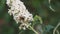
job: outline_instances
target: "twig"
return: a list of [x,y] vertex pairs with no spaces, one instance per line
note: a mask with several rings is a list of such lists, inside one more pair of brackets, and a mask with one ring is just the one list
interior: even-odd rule
[[56,30],[57,34],[59,34],[59,32],[60,31]]
[[48,0],[49,4],[49,8],[53,11],[55,12],[55,11],[50,4],[51,4],[51,0]]
[[[58,23],[58,25],[54,28],[53,33],[54,34],[55,34],[55,33],[57,29],[60,25],[60,23]],[[58,34],[59,34],[58,30],[57,33]]]
[[33,27],[29,26],[31,30],[37,34],[39,34]]

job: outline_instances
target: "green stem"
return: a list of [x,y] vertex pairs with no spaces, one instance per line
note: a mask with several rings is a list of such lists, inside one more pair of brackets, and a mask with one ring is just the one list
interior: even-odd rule
[[33,27],[29,26],[31,30],[37,34],[39,34]]

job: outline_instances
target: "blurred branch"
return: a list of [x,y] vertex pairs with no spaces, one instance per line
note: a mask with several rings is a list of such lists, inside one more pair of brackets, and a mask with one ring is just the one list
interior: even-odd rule
[[56,11],[52,8],[51,4],[51,0],[48,0],[49,4],[49,8],[53,11],[55,12]]
[[59,31],[57,29],[60,25],[60,23],[58,23],[58,25],[54,28],[53,33],[54,34],[55,34],[56,31],[57,33],[58,34],[59,34]]
[[56,30],[57,34],[59,34],[59,32],[60,31]]

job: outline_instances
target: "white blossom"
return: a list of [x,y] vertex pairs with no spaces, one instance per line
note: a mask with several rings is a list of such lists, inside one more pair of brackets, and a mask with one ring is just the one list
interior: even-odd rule
[[28,22],[33,21],[33,16],[26,8],[24,4],[21,0],[7,0],[6,4],[8,5],[10,9],[9,9],[8,13],[11,15],[13,15],[13,19],[17,22],[15,23],[21,23],[20,27],[19,27],[21,30],[22,26],[26,26],[22,28],[24,29],[29,27],[27,26],[30,25],[25,22]]

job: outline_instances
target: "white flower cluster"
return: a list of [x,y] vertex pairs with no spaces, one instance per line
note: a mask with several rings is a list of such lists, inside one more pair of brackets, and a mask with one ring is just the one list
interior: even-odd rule
[[[17,23],[21,23],[20,28],[19,26],[20,30],[22,28],[24,29],[28,26],[30,25],[25,22],[28,22],[33,21],[33,15],[29,13],[25,6],[23,2],[19,0],[7,0],[6,4],[10,7],[10,8],[8,12],[11,16],[12,14],[14,19]],[[25,27],[23,27],[23,26],[24,26]]]

